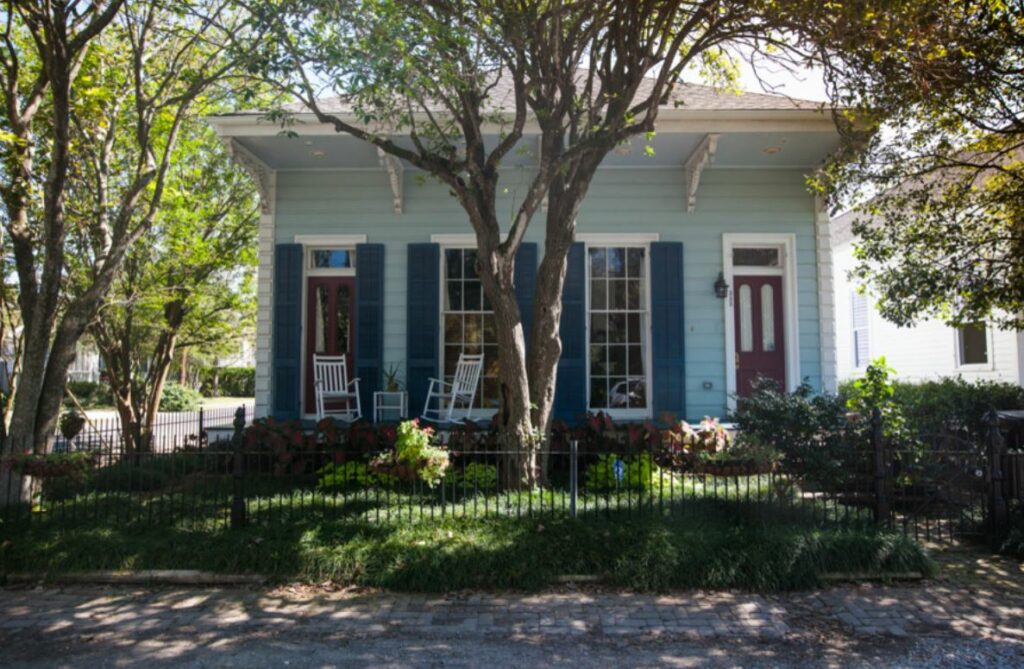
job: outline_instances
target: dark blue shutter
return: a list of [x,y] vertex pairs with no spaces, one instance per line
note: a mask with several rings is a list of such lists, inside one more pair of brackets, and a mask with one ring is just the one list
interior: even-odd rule
[[574,243],[570,249],[563,291],[560,330],[562,352],[558,365],[554,410],[556,418],[572,422],[587,410],[586,365],[587,320],[585,309],[585,286],[586,280],[585,251],[583,243]]
[[528,345],[531,330],[535,292],[536,288],[537,260],[538,251],[536,243],[523,243],[516,254],[514,278],[516,297],[520,311],[525,339]]
[[272,385],[271,412],[274,418],[285,420],[298,419],[301,413],[301,397],[302,305],[303,248],[301,244],[278,244],[275,249],[272,360]]
[[656,418],[667,412],[681,418],[687,417],[685,402],[685,381],[683,245],[679,242],[658,242],[650,244],[652,344],[652,394],[654,414]]
[[358,244],[356,250],[355,374],[360,380],[361,405],[364,415],[369,415],[373,405],[373,393],[381,388],[383,365],[384,272],[384,246],[380,244]]
[[423,410],[430,378],[439,377],[438,360],[439,356],[440,280],[440,248],[438,244],[428,243],[416,243],[408,245],[407,332],[407,374],[406,378],[409,401],[409,413],[417,417]]

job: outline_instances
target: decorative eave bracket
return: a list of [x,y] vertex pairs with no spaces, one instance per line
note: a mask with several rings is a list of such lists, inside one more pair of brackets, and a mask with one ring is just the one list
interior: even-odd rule
[[230,156],[250,174],[259,193],[261,206],[261,213],[267,215],[273,214],[275,205],[275,172],[265,163],[235,139],[229,138],[226,142]]
[[403,213],[404,204],[403,193],[403,167],[399,159],[378,148],[377,151],[380,164],[387,174],[393,197],[393,203],[394,211],[397,215]]
[[717,143],[721,134],[715,133],[708,133],[687,160],[685,164],[685,173],[687,197],[687,213],[693,213],[696,205],[696,198],[702,172],[707,167],[713,162],[717,149]]

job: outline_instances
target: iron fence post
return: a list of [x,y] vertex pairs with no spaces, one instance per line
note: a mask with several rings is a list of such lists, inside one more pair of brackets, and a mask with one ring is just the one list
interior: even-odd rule
[[246,522],[246,510],[243,492],[244,463],[243,456],[243,432],[245,425],[245,409],[243,405],[236,410],[233,426],[234,430],[232,438],[233,454],[233,496],[231,508],[231,529],[238,529],[244,526]]
[[578,441],[574,439],[570,441],[570,514],[572,518],[577,518],[578,479]]
[[1006,527],[1008,519],[1008,510],[1003,491],[1003,474],[1002,469],[1003,441],[999,426],[999,419],[996,411],[992,409],[985,414],[984,421],[987,428],[987,439],[989,466],[989,512],[991,535],[991,540],[996,543]]
[[871,440],[874,462],[874,521],[879,524],[887,523],[890,517],[890,507],[887,492],[887,485],[888,469],[886,465],[885,448],[883,435],[881,410],[876,406],[872,409],[871,420]]
[[200,405],[198,420],[198,424],[197,447],[201,450],[205,449],[206,443],[204,429],[204,408]]

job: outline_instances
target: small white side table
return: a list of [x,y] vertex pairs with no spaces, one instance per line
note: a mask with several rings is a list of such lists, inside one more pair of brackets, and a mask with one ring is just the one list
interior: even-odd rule
[[378,423],[382,421],[382,415],[386,412],[398,412],[394,418],[396,420],[407,417],[407,393],[404,391],[374,391],[374,422]]

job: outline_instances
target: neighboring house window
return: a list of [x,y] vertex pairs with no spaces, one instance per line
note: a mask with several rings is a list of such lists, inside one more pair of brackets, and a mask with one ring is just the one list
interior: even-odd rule
[[971,365],[984,365],[989,363],[988,337],[987,328],[984,323],[974,323],[963,326],[957,330],[959,361],[960,366]]
[[484,364],[479,389],[473,406],[484,409],[495,409],[499,406],[498,351],[493,310],[483,291],[482,285],[476,270],[477,250],[470,248],[445,248],[442,255],[443,302],[442,306],[443,338],[441,353],[441,367],[446,382],[453,381],[460,353],[484,354]]
[[870,360],[869,324],[868,317],[868,299],[866,295],[854,290],[851,294],[852,314],[852,335],[854,367],[859,369],[867,366]]
[[649,407],[647,356],[649,345],[647,280],[648,275],[646,247],[625,246],[589,247],[586,255],[589,284],[589,409],[594,410],[645,410]]

